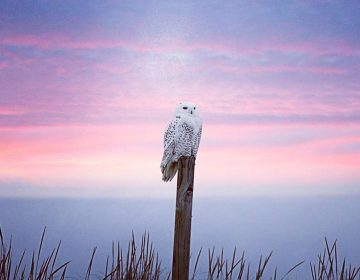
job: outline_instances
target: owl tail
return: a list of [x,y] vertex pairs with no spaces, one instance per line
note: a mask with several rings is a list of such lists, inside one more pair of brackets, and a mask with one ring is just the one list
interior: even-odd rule
[[176,174],[178,169],[178,165],[177,161],[173,162],[174,161],[171,161],[161,168],[161,170],[163,175],[162,180],[163,178],[163,181],[167,182],[172,180]]

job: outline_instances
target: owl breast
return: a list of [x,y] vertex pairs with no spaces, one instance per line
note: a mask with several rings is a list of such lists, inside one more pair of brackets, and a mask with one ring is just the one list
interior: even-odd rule
[[177,159],[182,156],[196,156],[197,149],[196,144],[196,136],[194,132],[194,129],[191,124],[190,124],[186,122],[181,122],[178,127],[177,131],[178,137],[176,137],[175,147],[175,151],[176,159]]

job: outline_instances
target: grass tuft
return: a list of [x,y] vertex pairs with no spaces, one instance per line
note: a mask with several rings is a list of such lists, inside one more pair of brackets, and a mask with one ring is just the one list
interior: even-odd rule
[[[159,255],[155,252],[153,244],[150,240],[149,233],[142,234],[140,245],[136,243],[134,233],[125,251],[118,244],[112,243],[111,254],[106,258],[104,272],[100,276],[92,274],[97,247],[93,249],[84,278],[86,280],[94,279],[113,280],[159,280],[171,278],[171,272],[162,269]],[[23,251],[18,261],[14,260],[12,239],[6,244],[3,233],[0,227],[0,280],[14,280],[18,279],[37,280],[53,280],[57,279],[64,280],[70,277],[66,275],[70,261],[57,265],[61,242],[47,255],[43,255],[43,247],[45,238],[46,228],[43,230],[39,244],[38,249],[32,252],[30,261],[27,265],[25,262],[26,250]],[[235,280],[264,280],[270,273],[266,271],[273,252],[265,257],[261,256],[255,270],[251,269],[250,264],[246,261],[244,251],[239,255],[235,247],[230,259],[226,259],[223,248],[219,253],[215,253],[215,248],[208,249],[206,273],[199,273],[199,264],[203,249],[200,249],[195,259],[191,280],[201,279],[216,280],[214,279]],[[311,280],[360,280],[360,267],[353,266],[344,258],[339,261],[336,239],[331,245],[325,237],[325,250],[319,254],[315,263],[310,263]],[[276,267],[269,280],[278,280],[291,279],[291,273],[306,261],[301,261],[279,278]]]
[[337,247],[337,240],[335,240],[330,247],[328,241],[325,237],[325,248],[323,253],[318,255],[317,263],[310,263],[310,267],[312,279],[315,280],[353,280],[360,279],[359,270],[360,272],[360,267],[352,267],[352,265],[346,261],[345,256],[340,264],[338,260]]
[[39,246],[36,255],[34,250],[30,262],[29,269],[26,268],[26,264],[24,263],[24,259],[26,251],[24,250],[17,264],[13,258],[13,253],[12,240],[11,238],[7,247],[1,228],[0,229],[0,279],[3,280],[19,279],[38,280],[43,280],[47,279],[52,280],[56,278],[64,279],[67,266],[71,262],[67,262],[57,267],[56,264],[61,243],[60,241],[58,245],[49,255],[41,258],[43,244],[46,228],[43,230]]

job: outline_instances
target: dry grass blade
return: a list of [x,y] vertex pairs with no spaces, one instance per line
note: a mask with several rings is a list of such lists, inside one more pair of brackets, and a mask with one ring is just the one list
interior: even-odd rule
[[238,275],[237,279],[242,279],[245,267],[245,262],[244,255],[245,257],[245,252],[243,251],[242,255],[239,261],[240,266]]
[[39,260],[40,256],[43,243],[46,230],[46,227],[44,227],[41,238],[40,244],[38,250],[36,262],[35,269],[35,275],[37,275],[38,267]]
[[60,271],[60,270],[64,268],[64,270],[62,274],[64,274],[65,270],[66,272],[67,265],[71,262],[69,261],[65,263],[56,269],[52,272],[51,273],[49,277],[49,279],[52,279],[56,273]]
[[329,263],[329,268],[327,274],[328,278],[335,278],[334,271],[335,273],[334,266],[334,259],[333,255],[334,249],[336,246],[336,239],[334,242],[331,249],[330,250],[329,246],[326,236],[325,238],[325,242],[327,255],[328,265]]
[[65,267],[60,278],[60,280],[65,280],[65,276],[67,267],[66,265]]
[[272,280],[276,280],[277,278],[277,268],[275,268],[274,275]]
[[263,276],[265,269],[272,255],[272,251],[265,260],[263,264],[262,261],[262,257],[260,257],[260,259],[257,272],[256,273],[256,280],[260,280]]
[[58,256],[59,250],[61,246],[61,242],[60,240],[56,249],[55,256],[54,256],[51,268],[51,271],[53,271],[55,264],[56,261]]
[[208,250],[208,279],[213,279],[213,274],[216,268],[215,266],[213,269],[213,262],[215,247],[213,247],[212,251]]
[[26,251],[27,250],[24,250],[21,256],[18,264],[16,265],[13,277],[14,280],[17,279],[17,276],[23,261]]
[[[285,274],[281,279],[281,280],[285,279],[286,275],[287,276],[298,267],[304,263],[306,261],[302,261],[300,262],[294,266],[287,272]],[[275,271],[276,273],[276,270]]]
[[96,246],[93,250],[90,260],[87,270],[85,278],[85,280],[89,280],[91,272],[91,271],[93,264],[94,257],[97,249],[97,248]]
[[198,253],[194,267],[193,275],[191,279],[194,280],[195,278],[196,272],[198,265],[200,257],[202,250],[202,248],[200,248],[199,253]]

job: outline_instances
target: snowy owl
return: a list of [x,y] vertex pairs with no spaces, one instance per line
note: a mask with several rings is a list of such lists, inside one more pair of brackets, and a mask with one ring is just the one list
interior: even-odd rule
[[188,102],[181,102],[177,107],[173,118],[166,129],[164,136],[164,153],[160,167],[163,175],[162,179],[167,182],[172,180],[178,169],[178,159],[182,156],[193,156],[196,158],[202,131],[202,122],[198,114],[198,109],[195,104]]

